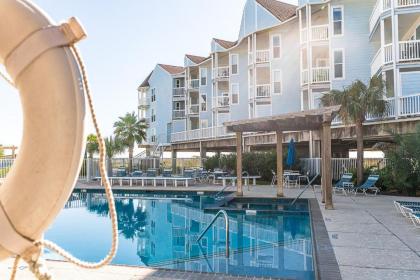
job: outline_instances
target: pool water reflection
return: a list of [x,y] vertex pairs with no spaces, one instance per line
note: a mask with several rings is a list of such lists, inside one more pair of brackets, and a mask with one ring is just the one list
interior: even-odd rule
[[[206,205],[213,202],[211,198],[200,196],[164,194],[155,195],[142,193],[132,194],[118,194],[116,200],[120,241],[117,255],[112,263],[127,265],[161,267],[180,270],[224,273],[236,275],[246,275],[314,280],[310,219],[308,211],[276,212],[262,214],[246,215],[246,211],[228,211],[230,230],[230,258],[225,258],[225,226],[223,218],[219,218],[198,244],[197,237],[213,218],[216,213],[203,211]],[[71,198],[46,234],[46,238],[55,242],[78,257],[88,261],[98,261],[106,254],[111,242],[110,221],[108,217],[108,205],[103,193],[73,193]],[[47,257],[55,259],[56,255],[47,252]]]

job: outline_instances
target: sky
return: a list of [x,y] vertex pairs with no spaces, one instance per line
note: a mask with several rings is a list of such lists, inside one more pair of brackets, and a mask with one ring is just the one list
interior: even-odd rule
[[[88,0],[35,0],[34,2],[56,21],[61,22],[75,15],[84,26],[88,34],[88,38],[78,43],[87,68],[90,83],[99,122],[103,135],[108,136],[113,134],[113,123],[121,116],[128,112],[136,111],[137,103],[137,88],[158,62],[183,66],[183,58],[186,53],[204,56],[209,55],[211,38],[219,38],[233,41],[237,39],[245,0]],[[22,133],[22,122],[19,93],[0,79],[0,145],[19,145]],[[89,114],[86,132],[93,132]],[[296,4],[297,0],[285,0],[285,2]]]

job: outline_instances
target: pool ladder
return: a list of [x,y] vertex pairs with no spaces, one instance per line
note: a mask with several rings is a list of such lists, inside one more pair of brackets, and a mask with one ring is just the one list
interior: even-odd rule
[[217,212],[217,213],[210,223],[208,225],[201,233],[197,239],[197,244],[201,240],[204,235],[210,228],[215,222],[220,215],[223,215],[225,220],[225,227],[226,231],[225,235],[226,243],[226,258],[229,258],[229,218],[227,213],[225,210],[221,210]]

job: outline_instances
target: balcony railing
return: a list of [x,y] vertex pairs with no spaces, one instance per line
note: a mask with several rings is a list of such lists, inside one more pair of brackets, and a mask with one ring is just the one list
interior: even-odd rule
[[176,110],[173,110],[173,119],[176,119],[185,118],[185,109],[180,109]]
[[329,25],[327,24],[323,25],[311,26],[311,36],[312,41],[315,41],[328,40],[329,36],[329,29],[328,31]]
[[183,88],[174,88],[173,91],[173,97],[176,98],[185,98],[186,94],[186,92],[185,88],[181,87]]
[[380,48],[375,55],[371,63],[371,76],[377,75],[376,74],[382,66],[383,65],[382,60],[382,48]]
[[218,78],[228,78],[229,76],[229,66],[224,66],[222,67],[218,67],[213,69],[213,77],[217,79]]
[[199,79],[192,79],[190,80],[189,81],[189,88],[192,89],[198,89],[199,87]]
[[270,61],[270,54],[269,50],[257,50],[256,53],[256,63],[266,63]]
[[330,68],[328,67],[315,67],[317,68],[312,68],[312,83],[320,83],[329,82],[330,80],[330,74],[329,76]]
[[399,57],[400,61],[404,61],[419,60],[420,58],[420,40],[413,40],[411,41],[403,41],[399,42]]
[[146,98],[140,98],[139,101],[138,106],[141,107],[145,107],[149,106],[149,105]]
[[219,93],[219,95],[213,98],[213,107],[215,108],[226,107],[230,105],[230,94],[226,92],[224,93]]
[[177,142],[190,141],[200,139],[204,139],[217,138],[233,136],[235,134],[231,133],[228,133],[225,127],[223,126],[218,126],[216,127],[209,127],[186,131],[174,133],[171,134],[171,142]]
[[267,98],[271,96],[271,88],[270,84],[263,84],[261,85],[256,85],[256,98]]
[[385,65],[387,63],[391,63],[393,60],[393,48],[392,43],[390,44],[388,44],[384,46],[384,61]]
[[199,112],[199,104],[193,104],[189,106],[189,108],[188,113],[191,114],[198,114]]
[[373,10],[369,20],[369,24],[370,32],[372,32],[376,25],[376,24],[381,16],[382,13],[389,10],[393,7],[398,8],[407,8],[416,6],[420,6],[420,0],[377,0],[376,4]]
[[309,73],[308,69],[303,69],[301,73],[301,84],[304,85],[308,83],[309,79]]
[[404,96],[400,97],[399,108],[399,115],[402,116],[419,115],[420,113],[420,94],[416,94],[414,95]]

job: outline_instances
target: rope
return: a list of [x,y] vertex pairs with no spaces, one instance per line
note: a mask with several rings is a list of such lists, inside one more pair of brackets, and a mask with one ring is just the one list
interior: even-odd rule
[[[87,77],[87,72],[79,51],[75,45],[71,45],[70,47],[74,53],[82,75],[83,83],[94,127],[97,135],[99,147],[99,168],[109,206],[109,210],[112,226],[112,242],[111,247],[107,255],[100,261],[96,263],[81,261],[51,241],[43,240],[35,241],[32,249],[30,253],[22,253],[23,259],[27,262],[32,273],[36,276],[38,280],[51,280],[52,276],[45,269],[45,267],[40,257],[43,247],[50,249],[71,263],[83,268],[92,269],[98,269],[110,263],[116,254],[118,246],[118,227],[115,203],[112,189],[107,176],[105,164],[105,154],[106,152],[105,143],[100,131],[94,107]],[[16,256],[12,269],[11,280],[15,279],[18,263],[21,257],[22,256]],[[39,254],[33,261],[32,257],[34,256],[34,248],[38,250]],[[8,77],[2,75],[4,79]]]

